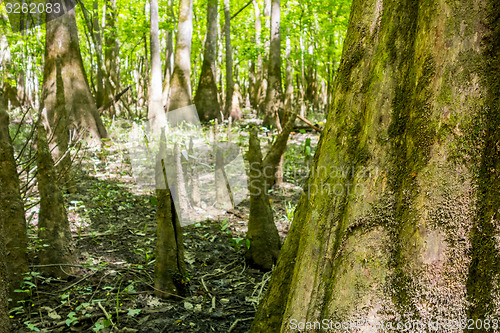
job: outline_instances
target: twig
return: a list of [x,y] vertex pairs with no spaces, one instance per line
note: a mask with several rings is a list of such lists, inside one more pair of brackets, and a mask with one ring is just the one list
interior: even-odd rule
[[59,291],[63,293],[64,292],[67,290],[68,290],[92,276],[97,273],[95,272],[91,274],[88,274],[76,282],[66,287]]
[[97,302],[98,307],[101,309],[105,316],[110,322],[113,328],[116,329],[115,325],[112,320],[112,316],[109,315],[106,310],[102,305],[100,302]]
[[297,114],[297,118],[298,118],[308,125],[308,126],[312,128],[319,133],[320,133],[322,132],[323,131],[314,125],[309,121],[305,118],[303,117],[299,114]]
[[249,320],[253,320],[254,318],[255,317],[251,317],[242,319],[240,318],[236,319],[230,327],[228,331],[228,333],[231,333],[239,322],[247,321]]
[[251,0],[246,4],[234,14],[230,17],[230,21],[231,20],[237,16],[239,14],[253,2],[253,0]]
[[98,113],[100,114],[107,109],[113,105],[117,102],[118,102],[121,97],[131,88],[131,85],[128,85],[127,87],[115,96],[114,97],[111,101],[106,104],[102,106],[98,109]]

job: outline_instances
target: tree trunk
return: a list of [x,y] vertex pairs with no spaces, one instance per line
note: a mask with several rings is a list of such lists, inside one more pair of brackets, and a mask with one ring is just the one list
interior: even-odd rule
[[[6,258],[5,238],[3,234],[4,230],[4,221],[0,218],[0,258],[2,258],[0,261],[0,333],[11,333],[10,326],[8,308],[8,290],[9,282],[7,278],[7,273],[6,264],[3,258]],[[3,185],[0,181],[0,193],[3,192]],[[0,215],[4,215],[3,207],[0,207]]]
[[[286,34],[287,34],[286,41],[286,62],[285,85],[285,90],[284,107],[285,113],[293,112],[293,94],[294,90],[293,83],[293,69],[291,57],[291,48],[290,31],[291,30],[287,29]],[[283,121],[286,122],[285,118]]]
[[56,57],[61,57],[62,74],[63,78],[66,110],[70,110],[68,117],[69,123],[69,129],[80,129],[85,131],[91,142],[98,144],[100,139],[108,136],[107,132],[97,111],[96,105],[90,92],[80,52],[74,8],[65,14],[46,23],[46,34],[45,57],[43,91],[42,98],[47,120],[52,131],[54,130],[58,117],[55,113],[56,105]]
[[46,132],[42,124],[38,124],[38,131],[37,172],[38,188],[40,195],[40,206],[38,226],[39,228],[38,235],[42,244],[44,245],[39,254],[40,265],[46,265],[41,269],[50,276],[66,278],[75,270],[68,266],[74,264],[76,259],[73,252],[72,238],[63,197],[61,190],[57,184],[57,179],[54,165],[47,141]]
[[164,77],[163,82],[162,105],[165,106],[167,105],[170,91],[170,81],[172,76],[173,68],[173,56],[174,52],[173,41],[173,32],[168,30],[165,34],[166,50],[165,59],[166,57],[165,64]]
[[277,136],[269,151],[263,161],[263,176],[266,193],[274,184],[280,185],[282,181],[282,169],[283,159],[289,137],[295,125],[296,113],[288,113],[289,118],[282,131]]
[[155,285],[155,295],[162,298],[171,298],[186,295],[187,287],[185,276],[184,249],[182,231],[179,220],[167,181],[166,170],[168,161],[173,159],[171,155],[168,159],[166,151],[164,129],[161,135],[160,147],[156,162],[156,173],[155,171],[157,202],[157,242],[154,285]]
[[229,0],[224,0],[224,14],[225,22],[224,26],[225,40],[226,62],[226,88],[224,108],[225,112],[224,113],[225,117],[228,118],[230,114],[231,110],[234,90],[233,67],[233,60],[231,40],[230,31],[230,11]]
[[[252,332],[292,332],[299,323],[327,320],[327,325],[358,319],[393,325],[427,323],[446,320],[490,320],[498,318],[500,291],[498,285],[500,269],[499,236],[500,208],[500,83],[498,59],[500,55],[500,9],[495,1],[476,2],[471,0],[456,2],[400,0],[380,1],[354,0],[341,63],[334,85],[334,93],[327,124],[319,143],[310,176],[296,211],[292,226],[282,250],[266,296],[261,303],[252,327]],[[427,332],[431,330],[413,326],[410,332]],[[440,332],[452,332],[441,325]],[[367,324],[359,331],[368,331]]]
[[258,2],[255,0],[253,2],[254,7],[255,23],[254,22],[255,30],[255,47],[257,50],[257,59],[252,61],[252,66],[254,78],[253,81],[255,82],[251,90],[250,88],[250,101],[251,105],[254,109],[258,108],[261,101],[259,99],[259,93],[261,90],[263,76],[262,73],[262,57],[261,53],[259,49],[261,46],[261,32],[262,28],[260,8]]
[[[119,51],[120,47],[117,32],[116,21],[117,23],[117,9],[116,0],[106,0],[105,17],[106,25],[104,31],[104,61],[106,73],[107,75],[105,79],[104,94],[104,101],[103,105],[105,105],[113,100],[114,96],[119,93],[121,89],[120,78],[120,58]],[[113,109],[112,114],[118,113],[116,104],[113,104]]]
[[190,69],[191,63],[191,44],[193,28],[193,0],[180,0],[178,27],[176,39],[176,45],[174,61],[174,69],[170,86],[171,91],[170,96],[168,111],[172,111],[192,104],[191,97]]
[[148,118],[152,132],[159,135],[161,128],[167,125],[166,114],[163,108],[162,99],[162,72],[161,67],[160,46],[158,20],[159,16],[158,9],[158,0],[150,0],[150,41],[151,63],[151,78],[149,90],[148,113]]
[[263,125],[267,127],[276,126],[278,125],[276,121],[279,109],[280,109],[282,101],[281,68],[281,44],[280,21],[281,19],[280,0],[272,0],[271,11],[271,24],[270,47],[270,51],[268,69],[268,81],[265,101],[263,106],[264,120]]
[[23,201],[20,194],[19,179],[11,139],[9,132],[9,117],[6,110],[6,101],[2,92],[0,92],[0,185],[1,189],[0,194],[0,226],[3,226],[6,251],[5,261],[2,260],[2,264],[6,263],[10,297],[16,300],[20,297],[19,293],[12,292],[19,288],[23,280],[23,274],[28,271],[27,252],[27,240],[25,214]]
[[200,120],[203,121],[207,121],[213,119],[220,118],[221,107],[218,98],[216,79],[217,44],[218,30],[218,23],[217,0],[209,0],[207,3],[207,29],[203,63],[198,87],[196,95],[194,100]]
[[250,206],[250,213],[247,237],[250,241],[250,247],[246,254],[247,260],[253,265],[264,270],[271,270],[277,260],[281,243],[277,229],[274,223],[273,214],[263,174],[263,164],[260,143],[256,128],[252,128],[250,134],[249,143],[248,160],[250,164],[249,178]]
[[[170,92],[170,83],[173,71],[174,63],[174,50],[173,41],[174,33],[173,29],[166,32],[165,36],[166,40],[166,48],[165,61],[164,78],[162,100],[162,104],[165,108],[167,105]],[[175,21],[175,14],[173,8],[173,0],[168,0],[167,11],[168,11],[167,16],[168,14],[170,22],[174,27]]]
[[95,45],[96,54],[97,62],[96,94],[96,107],[98,108],[104,105],[104,97],[105,93],[104,90],[103,55],[102,38],[99,20],[99,4],[97,0],[93,0],[93,23],[91,27],[94,27],[92,32]]

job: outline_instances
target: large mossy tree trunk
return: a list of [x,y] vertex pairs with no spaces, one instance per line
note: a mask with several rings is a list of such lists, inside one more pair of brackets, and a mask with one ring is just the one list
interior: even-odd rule
[[9,130],[9,117],[7,113],[7,102],[2,92],[0,92],[0,184],[1,188],[0,195],[0,223],[3,227],[6,250],[6,255],[1,257],[5,259],[1,261],[6,264],[10,298],[18,299],[20,295],[13,292],[14,290],[19,288],[23,279],[23,274],[28,271],[27,247],[27,238],[24,205],[20,192],[19,180],[16,163]]
[[[334,92],[326,127],[321,137],[310,176],[295,214],[291,229],[283,247],[267,293],[261,302],[251,332],[290,332],[297,323],[327,319],[335,322],[364,319],[374,322],[396,322],[474,319],[497,319],[500,301],[499,273],[500,269],[499,239],[500,211],[500,61],[500,8],[496,1],[477,1],[354,0],[341,63],[334,85]],[[428,331],[416,329],[411,332]]]
[[200,120],[205,121],[213,119],[220,118],[221,107],[218,99],[218,95],[216,73],[218,26],[218,14],[217,10],[218,4],[218,0],[209,0],[207,3],[207,30],[204,53],[203,63],[196,95],[194,100]]
[[174,68],[170,85],[170,94],[168,111],[173,111],[177,109],[191,105],[192,103],[190,74],[191,70],[191,51],[193,27],[193,0],[181,0],[179,4],[179,14],[174,61]]
[[[64,131],[75,129],[83,130],[95,145],[100,143],[100,139],[109,136],[98,113],[95,102],[91,94],[81,56],[74,8],[65,14],[46,23],[46,42],[45,47],[42,102],[46,113],[45,117],[52,132],[58,126],[64,127]],[[60,59],[64,90],[65,109],[69,111],[67,124],[59,122],[60,117],[56,112],[58,108],[56,94],[56,79],[57,67],[56,63],[58,58]],[[48,20],[51,14],[47,14]]]

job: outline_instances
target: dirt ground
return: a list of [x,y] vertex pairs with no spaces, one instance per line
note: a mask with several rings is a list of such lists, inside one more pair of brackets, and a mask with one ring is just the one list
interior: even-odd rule
[[[152,292],[156,238],[155,199],[151,191],[145,191],[138,187],[116,152],[111,151],[102,163],[97,159],[81,165],[81,171],[75,173],[76,191],[66,195],[68,214],[73,234],[75,253],[78,258],[74,276],[64,281],[44,277],[38,273],[36,250],[41,246],[36,237],[37,206],[27,212],[30,228],[30,257],[33,272],[25,280],[26,301],[12,307],[11,314],[15,332],[248,332],[259,301],[265,292],[270,272],[265,273],[248,266],[244,259],[246,225],[249,213],[249,200],[244,200],[235,208],[216,218],[209,219],[183,228],[186,267],[189,281],[189,295],[183,298],[164,300],[156,298]],[[300,186],[308,172],[288,172],[293,165],[285,168],[285,185],[271,193],[276,224],[283,239],[288,231],[294,208],[300,196]],[[307,137],[317,141],[317,136],[310,133],[294,133],[287,154],[296,154],[295,159],[301,161],[302,148]]]

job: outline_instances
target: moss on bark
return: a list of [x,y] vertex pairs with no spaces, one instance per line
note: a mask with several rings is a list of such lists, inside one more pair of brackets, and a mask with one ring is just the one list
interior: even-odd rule
[[[344,45],[344,53],[334,87],[334,98],[306,188],[265,297],[257,313],[251,332],[292,332],[291,321],[352,320],[357,319],[392,322],[416,320],[427,322],[440,319],[495,319],[500,308],[500,295],[498,285],[498,216],[500,181],[500,153],[499,66],[498,4],[471,1],[355,0],[352,5],[350,23]],[[426,331],[419,327],[413,332]]]

